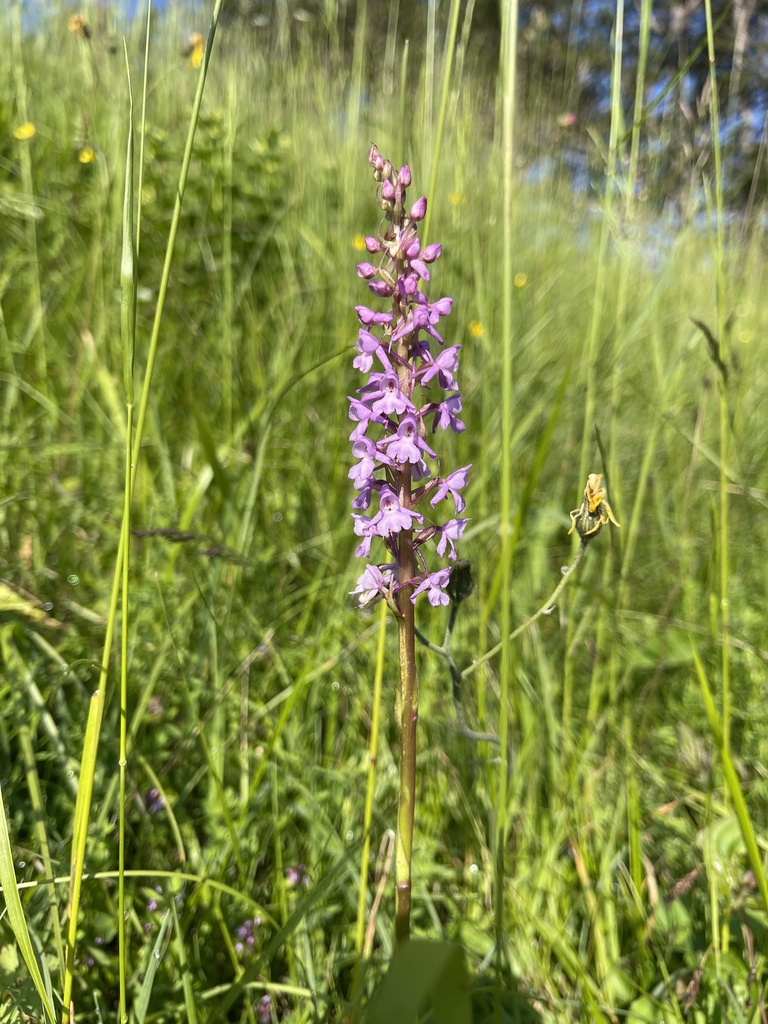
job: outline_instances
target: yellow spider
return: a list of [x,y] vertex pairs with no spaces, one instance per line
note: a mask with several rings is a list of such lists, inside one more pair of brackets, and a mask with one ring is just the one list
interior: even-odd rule
[[602,474],[589,474],[581,506],[569,513],[572,523],[569,534],[576,530],[584,542],[593,537],[599,532],[602,527],[610,522],[619,527],[620,525],[615,518],[611,508],[606,499],[606,490],[601,486]]

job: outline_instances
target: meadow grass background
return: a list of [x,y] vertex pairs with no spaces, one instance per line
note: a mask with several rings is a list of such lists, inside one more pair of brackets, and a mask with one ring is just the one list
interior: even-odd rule
[[[696,153],[672,214],[659,189],[626,190],[627,161],[579,195],[557,161],[564,130],[542,80],[519,90],[514,171],[513,414],[501,410],[503,274],[499,90],[463,49],[454,65],[438,164],[434,167],[444,34],[412,47],[401,79],[402,38],[368,36],[360,4],[355,48],[341,46],[335,20],[307,26],[277,17],[270,35],[251,38],[220,27],[208,75],[170,279],[132,508],[125,818],[126,982],[131,1020],[343,1020],[351,997],[365,780],[379,618],[351,606],[355,578],[346,397],[359,382],[351,367],[358,305],[369,300],[355,272],[361,237],[378,226],[368,144],[412,168],[415,195],[430,194],[429,240],[444,243],[428,294],[455,297],[445,341],[460,344],[465,430],[442,453],[454,468],[472,462],[463,555],[471,560],[477,590],[461,612],[453,650],[462,669],[500,641],[500,593],[510,587],[514,627],[539,607],[572,557],[568,512],[580,503],[587,472],[604,472],[619,528],[597,537],[557,607],[515,641],[510,681],[511,756],[504,877],[494,868],[498,748],[459,735],[445,665],[423,652],[413,934],[460,942],[474,980],[474,1020],[764,1022],[767,919],[721,774],[694,661],[695,650],[717,695],[722,673],[720,468],[728,493],[730,747],[760,844],[766,824],[766,416],[765,209],[728,219],[718,254],[713,154]],[[0,432],[4,484],[0,509],[3,794],[27,919],[59,993],[77,784],[90,697],[97,684],[122,517],[126,430],[119,315],[119,267],[128,101],[122,42],[68,33],[64,7],[24,34],[16,21],[0,81]],[[136,382],[140,390],[197,72],[181,54],[191,15],[173,9],[151,29],[138,272]],[[96,765],[72,994],[80,1020],[118,1017],[117,919],[119,652],[116,644]],[[394,825],[398,782],[393,697],[397,668],[396,629],[387,628],[381,742],[376,777],[372,851]],[[2,923],[3,1019],[41,1013],[6,918]],[[462,705],[474,728],[499,729],[500,667],[492,657],[465,680]],[[512,430],[512,575],[500,573],[502,430]],[[377,908],[369,992],[393,954],[392,883]],[[729,333],[724,466],[719,372],[692,317]],[[137,98],[143,71],[143,27],[133,23],[125,36]],[[608,125],[576,128],[599,167]],[[420,628],[439,640],[445,613],[419,607]],[[551,176],[528,173],[542,149],[555,159]],[[494,925],[495,886],[503,885],[503,929]],[[655,181],[651,155],[640,170],[646,185]],[[32,138],[13,137],[23,122],[35,124]],[[369,906],[378,884],[371,858]]]

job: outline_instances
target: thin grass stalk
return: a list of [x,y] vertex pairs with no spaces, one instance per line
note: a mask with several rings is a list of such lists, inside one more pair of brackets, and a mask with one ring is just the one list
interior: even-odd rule
[[576,65],[577,65],[579,45],[578,40],[581,24],[583,0],[573,0],[570,11],[568,44],[563,69],[563,83],[561,104],[567,111],[574,107],[574,99],[578,81]]
[[[621,88],[623,47],[624,0],[616,0],[611,88],[611,114],[605,188],[602,207],[601,228],[593,307],[586,353],[586,393],[580,464],[580,479],[584,479],[592,460],[593,442],[597,411],[597,365],[599,357],[599,339],[602,331],[608,274],[609,249],[614,216],[614,204],[617,187],[618,157],[619,140],[623,119]],[[605,697],[600,682],[604,678],[605,666],[601,655],[605,645],[609,610],[606,606],[600,609],[595,632],[595,654],[589,690],[589,708],[593,713]],[[612,704],[616,695],[611,686],[612,680],[609,673],[608,699]],[[610,569],[610,559],[606,559],[604,571],[607,575]]]
[[619,133],[623,118],[621,107],[621,81],[624,5],[622,0],[617,0],[614,33],[614,50],[612,74],[611,113],[605,189],[602,207],[601,228],[593,308],[585,355],[586,375],[586,392],[579,476],[580,480],[586,478],[591,459],[592,443],[596,411],[596,375],[599,341],[603,320],[603,311],[606,294],[608,251],[613,219],[614,199],[616,188],[616,169]]
[[351,75],[347,107],[347,140],[348,144],[355,147],[359,146],[359,125],[360,113],[364,84],[365,60],[367,29],[367,0],[358,0],[356,7],[356,20],[355,25]]
[[[130,542],[123,545],[123,564],[121,610],[120,706],[118,825],[118,923],[119,997],[121,1021],[127,1019],[126,985],[127,979],[126,914],[125,903],[125,819],[126,797],[127,739],[128,640],[129,616]],[[130,530],[131,505],[130,496],[131,448],[130,441],[133,423],[133,403],[126,405],[126,432],[125,493],[124,516]]]
[[409,41],[405,40],[403,47],[401,61],[399,92],[398,122],[399,128],[398,153],[400,163],[405,162],[406,128],[406,107],[408,96],[408,84]]
[[[638,62],[636,76],[633,115],[630,138],[630,156],[624,196],[624,222],[630,228],[635,217],[635,204],[639,165],[642,121],[641,114],[645,92],[645,79],[649,46],[652,0],[641,0],[638,52]],[[621,384],[621,375],[617,349],[623,338],[626,317],[627,295],[631,272],[631,265],[629,259],[623,258],[620,263],[617,296],[616,329],[613,333],[614,343],[611,407],[611,428],[609,442],[608,481],[617,509],[622,507],[622,482],[618,467],[617,425],[615,419],[620,400]]]
[[[216,29],[223,0],[216,0],[192,111],[160,285],[135,433],[130,471],[129,502],[133,492],[139,463],[153,370],[158,348],[160,331],[181,210],[191,159],[193,143]],[[75,816],[81,818],[80,831],[73,836],[72,883],[69,905],[70,916],[67,943],[67,973],[65,977],[65,994],[71,996],[80,894],[80,883],[96,764],[95,752],[86,743],[83,753]],[[129,531],[129,521],[123,516],[112,584],[98,688],[93,696],[86,739],[97,746],[105,707],[108,672],[117,615],[118,598]],[[68,1019],[68,997],[64,1002],[65,1024]],[[77,838],[82,841],[82,849],[78,845]]]
[[[645,923],[643,910],[644,868],[642,860],[642,813],[640,804],[634,759],[630,756],[626,759],[625,774],[628,869],[635,906],[630,916],[634,927],[636,945],[643,967],[647,965],[649,957],[648,944],[645,938]],[[625,702],[624,736],[627,751],[633,751],[633,733],[631,712],[629,702]],[[644,985],[647,981],[645,968],[640,980]]]
[[516,105],[516,77],[518,14],[518,0],[506,0],[502,7],[501,96],[501,143],[503,223],[502,252],[502,338],[500,512],[500,569],[504,583],[501,592],[500,627],[502,634],[499,730],[500,751],[495,809],[494,850],[495,883],[494,902],[497,983],[496,988],[496,1015],[500,1016],[501,977],[506,959],[504,924],[507,821],[507,799],[509,776],[510,697],[512,668],[511,619],[512,505],[513,468],[512,461],[512,438],[514,421],[513,368],[513,260],[514,136]]
[[249,742],[249,705],[250,683],[250,672],[246,669],[241,674],[240,707],[239,778],[239,799],[241,807],[247,807],[250,769],[249,764],[250,759]]
[[[564,589],[583,558],[587,547],[581,543],[571,563],[562,570],[561,578],[553,591],[539,608],[521,624],[509,633],[506,639],[506,643],[511,644],[543,616],[550,614],[556,605]],[[459,674],[462,679],[503,651],[505,644],[503,640],[478,657]]]
[[[619,427],[617,416],[620,403],[622,375],[618,349],[624,338],[628,288],[632,272],[631,261],[624,256],[620,261],[617,297],[616,328],[613,333],[614,349],[612,364],[611,404],[610,408],[611,424],[608,451],[608,481],[618,509],[622,508],[622,481],[618,463],[618,441]],[[635,219],[635,203],[639,164],[642,120],[641,114],[645,90],[645,80],[649,43],[652,0],[641,0],[638,52],[629,163],[624,196],[624,222],[630,228]],[[619,537],[619,543],[624,549],[622,560],[622,580],[615,609],[623,608],[628,598],[628,569],[631,558],[631,533],[629,538]],[[616,646],[612,644],[609,671],[609,692],[615,693],[619,668],[619,655]],[[607,558],[604,565],[603,590],[609,593],[610,583],[609,575],[613,570],[613,559]],[[637,508],[640,489],[636,488],[635,508]],[[632,763],[628,760],[627,771],[632,772]],[[625,538],[630,548],[628,553]],[[658,426],[658,416],[654,422]]]
[[141,121],[138,163],[138,174],[136,194],[138,198],[136,213],[136,221],[134,237],[134,246],[137,262],[140,252],[142,204],[141,200],[143,187],[144,169],[144,153],[146,134],[146,109],[148,90],[149,58],[151,33],[151,18],[152,0],[148,0],[146,20],[144,62],[144,73],[142,87],[142,106],[140,119]]
[[[248,909],[261,916],[263,920],[277,927],[277,923],[265,907],[240,889],[199,872],[186,872],[175,869],[150,869],[152,870],[126,869],[125,877],[143,880],[145,884],[153,884],[156,879],[166,879],[170,882],[188,882],[197,887],[207,886],[219,893],[228,896]],[[43,885],[67,885],[71,880],[71,875],[58,875],[53,877],[18,883],[16,887],[18,891],[33,890]],[[115,869],[97,872],[82,872],[80,881],[106,881],[115,882],[119,872]]]
[[227,79],[227,127],[224,148],[222,181],[223,197],[223,239],[222,272],[223,293],[221,334],[224,363],[222,376],[223,384],[223,412],[225,435],[229,443],[232,433],[232,396],[235,384],[234,377],[235,345],[233,333],[234,309],[234,275],[232,241],[234,178],[234,153],[237,128],[237,92],[234,67],[230,67]]
[[716,706],[704,667],[696,649],[692,646],[692,654],[696,668],[709,725],[723,765],[726,788],[732,802],[750,863],[765,910],[768,913],[768,880],[761,851],[757,841],[753,824],[747,808],[738,772],[725,737],[724,718],[718,714]]
[[705,868],[709,908],[709,918],[707,923],[709,927],[710,946],[714,954],[716,976],[721,978],[723,948],[722,941],[719,892],[720,859],[715,847],[713,824],[717,820],[712,806],[713,798],[712,783],[709,785],[704,806],[702,837],[702,858]]
[[[452,0],[449,21],[447,38],[445,43],[443,61],[443,76],[437,127],[436,133],[433,141],[433,150],[431,156],[431,165],[428,195],[434,197],[437,193],[437,181],[440,164],[440,156],[447,112],[455,48],[461,4],[460,0]],[[430,228],[434,203],[430,203],[427,208],[423,231],[423,241],[428,241],[430,236]]]
[[[36,222],[34,217],[24,217],[27,250],[32,270],[29,297],[31,322],[35,325],[33,339],[36,343],[36,369],[38,385],[47,394],[48,377],[45,344],[44,317],[37,238]],[[22,49],[22,14],[23,0],[18,0],[13,9],[11,39],[11,58],[14,72],[16,107],[20,123],[25,124],[29,121],[27,102],[27,92]],[[20,166],[22,186],[31,203],[35,194],[32,173],[31,140],[20,142]]]
[[187,1024],[198,1024],[196,997],[193,985],[193,970],[188,961],[184,940],[181,930],[178,910],[174,903],[171,903],[171,911],[174,928],[174,946],[181,980]]
[[[392,95],[394,90],[397,48],[398,44],[397,31],[399,18],[400,0],[390,0],[388,19],[388,23],[384,53],[382,80],[384,95],[388,97]],[[402,154],[398,153],[398,158],[402,160]]]
[[[207,766],[209,787],[208,798],[220,815],[231,842],[231,849],[241,881],[245,876],[245,869],[241,847],[225,793],[218,763],[214,758],[211,746],[199,717],[184,666],[184,660],[174,638],[173,644],[177,660],[182,691],[187,704],[190,719],[194,724],[195,733],[200,743]],[[162,592],[158,592],[169,635],[174,636],[174,628],[169,616]],[[218,687],[215,692],[219,693]]]
[[[19,708],[18,738],[24,765],[25,776],[30,796],[30,803],[35,822],[35,830],[40,847],[40,853],[46,877],[53,877],[53,864],[46,826],[46,810],[36,763],[36,754],[26,711]],[[55,893],[50,893],[50,919],[53,936],[53,942],[56,959],[60,969],[60,977],[63,978],[65,961],[61,925],[57,906],[55,900]]]
[[[273,760],[271,766],[271,798],[273,843],[275,864],[274,869],[281,928],[285,928],[289,920],[286,879],[282,850],[282,834],[280,826],[280,811],[277,761]],[[293,943],[286,943],[285,952],[288,965],[288,972],[292,984],[297,985],[296,963]]]
[[[437,45],[436,16],[437,0],[427,0],[426,9],[427,19],[423,60],[423,67],[422,122],[420,136],[425,142],[425,158],[431,160],[435,142],[433,130],[434,101],[435,64]],[[430,163],[430,181],[435,170]],[[429,192],[430,196],[434,196],[434,192]]]
[[125,817],[127,750],[127,713],[130,552],[132,427],[135,396],[133,379],[135,348],[136,294],[137,289],[133,209],[134,201],[133,130],[133,100],[127,48],[124,43],[124,51],[129,102],[129,112],[122,225],[121,279],[121,334],[126,404],[125,463],[123,521],[126,525],[126,541],[123,545],[121,620],[118,829],[118,928],[119,1005],[121,1022],[127,1019],[127,1001],[126,997],[127,967],[125,892]]
[[[6,624],[0,632],[0,646],[6,671],[10,676],[18,720],[18,737],[21,750],[25,776],[35,823],[35,830],[40,846],[40,852],[46,877],[53,877],[53,863],[46,824],[45,804],[41,787],[29,718],[21,696],[22,687],[28,691],[32,682],[31,670],[25,665],[11,636],[12,626]],[[54,947],[60,970],[63,979],[65,961],[61,927],[55,893],[50,893],[50,916]],[[20,685],[14,685],[17,678]]]
[[[720,590],[721,678],[721,692],[723,739],[726,748],[730,748],[730,732],[731,698],[730,694],[729,591],[728,481],[727,477],[729,426],[725,374],[719,374],[719,438],[720,456],[719,479],[719,547]],[[715,41],[711,0],[705,0],[707,47],[710,75],[710,108],[715,177],[715,196],[716,228],[715,241],[716,293],[719,357],[721,365],[728,366],[728,346],[725,310],[725,276],[723,180],[718,90],[715,61]]]
[[378,750],[378,743],[387,620],[389,609],[386,602],[380,602],[379,639],[373,689],[370,736],[363,823],[363,844],[361,854],[358,905],[355,939],[355,948],[358,958],[362,955],[365,931],[366,901],[371,838],[370,833],[373,816],[374,795]]
[[467,0],[464,10],[461,33],[457,56],[456,79],[459,84],[459,89],[456,90],[456,98],[458,102],[460,94],[460,85],[463,80],[465,64],[471,35],[476,0]]

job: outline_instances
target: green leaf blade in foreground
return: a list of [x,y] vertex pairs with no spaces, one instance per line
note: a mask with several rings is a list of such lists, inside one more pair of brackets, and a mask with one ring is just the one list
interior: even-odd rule
[[390,1024],[394,1021],[414,1021],[420,1008],[428,1004],[432,1007],[434,1024],[471,1024],[471,1005],[468,979],[461,947],[445,942],[411,940],[396,951],[387,975],[371,1001],[366,1014],[368,1024]]
[[51,1024],[55,1024],[56,1018],[52,1003],[46,988],[39,965],[35,956],[32,943],[17,886],[10,838],[2,793],[0,788],[0,880],[6,905],[9,923],[44,1009]]
[[158,968],[162,957],[162,953],[171,924],[171,910],[166,910],[154,945],[147,961],[146,971],[143,982],[134,1006],[134,1012],[136,1024],[145,1024],[147,1016],[151,994]]

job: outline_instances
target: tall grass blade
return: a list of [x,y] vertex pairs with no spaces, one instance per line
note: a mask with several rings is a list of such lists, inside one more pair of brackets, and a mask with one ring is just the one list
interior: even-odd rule
[[4,896],[9,924],[47,1016],[51,1024],[55,1024],[56,1016],[50,995],[50,985],[46,987],[34,950],[17,886],[10,836],[1,787],[0,788],[0,883]]
[[[730,744],[731,697],[730,692],[730,647],[728,640],[730,625],[729,598],[729,523],[727,470],[730,432],[725,374],[721,374],[719,385],[719,435],[720,449],[718,545],[720,581],[719,608],[721,643],[721,690],[723,739],[726,749]],[[728,355],[725,304],[725,256],[723,179],[718,88],[716,69],[715,40],[711,0],[705,0],[708,57],[710,72],[710,115],[715,178],[715,229],[714,254],[716,271],[715,278],[718,332],[718,355],[721,366],[728,368]]]
[[81,760],[79,782],[73,822],[72,855],[67,913],[66,964],[63,992],[63,1024],[67,1024],[70,1018],[70,1004],[75,971],[75,960],[78,917],[93,785],[96,769],[100,715],[100,696],[98,690],[91,697]]
[[129,103],[122,228],[122,247],[120,271],[121,293],[121,335],[126,412],[123,522],[126,540],[122,547],[123,557],[122,575],[120,685],[118,838],[118,899],[117,916],[120,1016],[123,1021],[127,1015],[126,987],[127,969],[125,887],[125,810],[126,798],[128,657],[130,556],[132,442],[134,401],[134,371],[137,277],[134,217],[134,179],[133,100],[128,52],[124,43],[124,52]]
[[[502,200],[503,204],[502,269],[503,308],[502,341],[501,430],[500,530],[501,552],[500,561],[503,579],[507,582],[501,593],[500,627],[502,635],[499,735],[500,750],[495,807],[494,846],[494,872],[495,876],[494,913],[496,948],[497,989],[499,990],[506,957],[504,930],[504,912],[506,885],[505,859],[507,831],[507,800],[509,776],[510,694],[512,671],[511,617],[512,507],[513,469],[511,443],[514,419],[513,373],[513,232],[515,99],[517,66],[518,0],[506,0],[502,7],[501,90],[502,125],[501,130]],[[497,999],[496,1012],[501,1013]]]
[[[72,880],[70,895],[70,914],[67,949],[67,970],[65,978],[65,1012],[71,995],[80,894],[80,882],[96,764],[96,752],[106,699],[107,681],[117,613],[118,598],[129,533],[129,521],[124,515],[113,576],[99,684],[91,702],[85,748],[82,759],[73,845]],[[127,498],[132,494],[140,459],[145,420],[147,416],[153,371],[159,342],[160,332],[182,206],[192,155],[192,150],[213,43],[223,0],[216,0],[190,121],[166,250],[135,432]]]
[[147,1016],[152,991],[166,941],[172,922],[172,915],[176,910],[170,909],[165,911],[157,937],[148,957],[143,981],[137,997],[133,1004],[133,1013],[136,1024],[145,1024]]
[[768,884],[762,858],[737,771],[727,743],[723,719],[718,713],[713,696],[703,664],[695,647],[691,643],[691,649],[698,676],[705,708],[711,731],[721,759],[726,787],[734,808],[751,867],[758,887],[765,911],[768,913]]
[[440,155],[444,135],[453,65],[453,59],[456,47],[456,40],[461,4],[460,0],[452,0],[449,18],[449,27],[443,54],[443,77],[437,126],[431,158],[431,168],[428,195],[432,200],[428,206],[423,231],[423,239],[429,241],[432,215],[434,210],[434,198],[437,194],[437,180],[440,167]]

